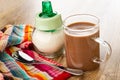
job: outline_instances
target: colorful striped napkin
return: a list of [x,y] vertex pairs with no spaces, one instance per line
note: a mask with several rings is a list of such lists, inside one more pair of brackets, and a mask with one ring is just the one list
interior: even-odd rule
[[41,64],[27,65],[20,62],[17,62],[10,56],[16,52],[16,51],[21,50],[30,56],[34,59],[40,61],[44,61],[48,63],[51,63],[57,65],[62,65],[53,60],[45,57],[41,55],[35,51],[34,50],[32,42],[32,38],[33,28],[31,25],[16,25],[18,26],[11,25],[7,25],[4,30],[1,30],[0,33],[0,59],[8,68],[12,74],[13,76],[21,78],[24,80],[67,80],[70,76],[71,78],[71,74],[68,73],[62,70],[51,66],[47,64]]
[[14,59],[7,54],[8,53],[2,52],[0,54],[0,59],[3,63],[4,61],[4,63],[8,68],[12,74],[13,76],[21,78],[24,80],[36,80],[36,79],[31,77],[19,66],[17,64]]
[[5,31],[2,31],[1,29],[0,34],[0,51],[2,52],[6,47],[14,45],[17,45],[23,42],[27,41],[31,41],[32,38],[31,38],[33,30],[33,27],[30,25],[16,25],[18,26],[14,25],[16,26],[12,25],[6,25],[3,30]]
[[[62,70],[51,66],[46,64],[35,64],[31,66],[34,66],[34,70],[36,68],[43,72],[45,72],[54,79],[51,80],[65,80],[69,78],[70,76],[71,78],[71,74],[68,73]],[[51,64],[60,65],[60,66],[62,65],[53,60],[45,57],[40,54],[39,54],[32,50],[26,49],[21,49],[23,52],[30,56],[34,59],[38,61],[43,61]],[[17,48],[13,47],[9,47],[9,49],[7,48],[6,52],[10,55],[15,54],[15,51],[18,51],[16,50],[18,47]],[[26,70],[27,73],[29,73],[29,71],[27,71],[27,69],[29,69],[30,66],[27,66],[24,64],[22,64],[20,62],[19,66],[21,64],[22,68],[24,65],[24,69],[26,67],[26,69],[23,70]]]

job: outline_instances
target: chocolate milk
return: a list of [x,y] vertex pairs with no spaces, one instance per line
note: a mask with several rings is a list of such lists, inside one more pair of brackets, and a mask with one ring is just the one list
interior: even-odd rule
[[[65,50],[66,54],[67,66],[70,68],[75,68],[85,70],[83,71],[93,70],[99,67],[99,64],[93,62],[92,60],[96,57],[100,58],[99,57],[99,44],[92,39],[92,38],[97,37],[99,37],[99,31],[97,30],[95,31],[83,34],[76,34],[69,31],[70,32],[66,31],[65,32]],[[92,28],[96,27],[95,26],[95,24],[87,22],[77,22],[79,23],[75,23],[68,25],[69,28],[73,30],[82,30]]]

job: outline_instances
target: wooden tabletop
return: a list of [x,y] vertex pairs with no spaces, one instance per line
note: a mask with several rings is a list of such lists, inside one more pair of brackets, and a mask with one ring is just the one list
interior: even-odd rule
[[[120,0],[52,0],[53,8],[53,9],[61,14],[63,19],[68,16],[72,14],[81,13],[81,14],[83,13],[92,14],[100,18],[100,34],[103,39],[109,42],[112,48],[112,54],[108,62],[102,63],[99,69],[98,69],[94,71],[90,71],[81,76],[73,76],[68,80],[120,80],[120,41],[120,4]],[[2,29],[5,25],[10,24],[30,24],[34,26],[35,21],[34,18],[36,13],[41,11],[41,0],[0,0],[0,29]],[[64,65],[66,65],[65,58],[64,56],[56,60],[59,62],[63,64]]]

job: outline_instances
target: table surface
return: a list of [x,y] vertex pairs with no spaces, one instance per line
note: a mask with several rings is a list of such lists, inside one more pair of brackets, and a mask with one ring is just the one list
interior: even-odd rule
[[[92,14],[97,16],[100,20],[100,37],[109,42],[112,48],[112,54],[108,62],[101,64],[100,68],[94,71],[90,71],[81,76],[73,76],[68,80],[120,80],[120,41],[120,4],[120,0],[62,0],[64,1],[59,0],[56,0],[52,1],[54,11],[56,11],[62,14],[62,19],[72,14],[80,13],[81,14]],[[34,25],[35,21],[34,18],[36,13],[41,11],[41,0],[0,0],[0,29],[2,29],[5,25],[10,24],[16,24],[14,25],[21,24],[29,24]],[[59,62],[63,64],[64,65],[66,65],[65,58],[64,56],[56,60]]]

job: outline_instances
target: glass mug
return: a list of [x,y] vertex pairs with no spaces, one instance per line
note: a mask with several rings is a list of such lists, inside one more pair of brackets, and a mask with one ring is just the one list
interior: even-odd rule
[[[100,66],[100,63],[106,61],[110,56],[112,51],[111,47],[109,43],[101,39],[100,39],[99,35],[100,33],[99,24],[99,20],[96,16],[88,14],[74,14],[76,15],[72,15],[68,17],[64,20],[64,29],[65,37],[64,35],[65,39],[65,52],[66,56],[67,66],[70,68],[80,69],[84,71],[88,71],[96,69]],[[105,47],[106,51],[107,51],[105,57],[104,55],[104,59],[101,59],[100,56],[100,45],[101,43],[102,47]]]

